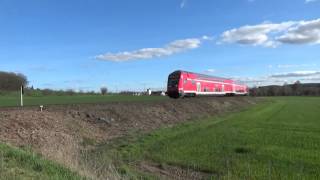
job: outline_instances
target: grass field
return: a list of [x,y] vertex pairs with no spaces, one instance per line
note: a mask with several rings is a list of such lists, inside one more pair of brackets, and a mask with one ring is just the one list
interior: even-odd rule
[[29,151],[24,150],[11,147],[0,143],[0,179],[6,180],[27,179],[41,179],[64,180],[62,179],[68,180],[85,179],[63,167],[50,161],[46,160],[39,156]]
[[[56,96],[50,95],[52,96],[45,96],[35,97],[25,96],[24,99],[24,105],[28,106],[33,105],[40,105],[61,104],[75,104],[96,103],[112,102],[135,101],[155,101],[167,99],[167,97],[157,96],[141,96],[119,95],[84,95],[62,96]],[[0,107],[17,106],[21,105],[20,104],[20,96],[18,94],[14,95],[0,96]]]
[[[148,135],[144,136],[132,143],[126,144],[122,142],[116,147],[117,151],[125,164],[139,164],[139,162],[155,162],[159,164],[164,164],[176,166],[186,169],[191,169],[202,172],[210,173],[213,179],[320,179],[320,98],[312,97],[280,97],[278,98],[270,98],[268,102],[257,105],[241,112],[217,118],[211,118],[178,126],[173,128],[162,129]],[[110,156],[110,150],[106,150],[108,146],[100,148],[105,151],[105,157]],[[134,169],[133,165],[126,168]],[[130,173],[130,171],[126,171],[123,173]]]

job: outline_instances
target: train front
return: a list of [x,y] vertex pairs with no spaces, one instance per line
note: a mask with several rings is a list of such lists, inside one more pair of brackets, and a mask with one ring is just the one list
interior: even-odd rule
[[179,85],[181,73],[181,71],[176,71],[172,73],[171,73],[168,78],[167,91],[167,95],[172,98],[179,98],[180,94],[179,93]]

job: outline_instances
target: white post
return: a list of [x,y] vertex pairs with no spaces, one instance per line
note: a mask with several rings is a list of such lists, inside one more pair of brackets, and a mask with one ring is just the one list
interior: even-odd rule
[[21,101],[20,102],[20,106],[23,107],[23,86],[21,86],[20,91],[20,97]]

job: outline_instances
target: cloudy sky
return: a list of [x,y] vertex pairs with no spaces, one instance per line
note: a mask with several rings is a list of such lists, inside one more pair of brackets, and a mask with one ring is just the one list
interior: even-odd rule
[[136,1],[122,0],[71,0],[67,1],[59,0],[0,0],[0,71],[10,71],[23,73],[28,76],[31,86],[42,88],[96,90],[103,86],[107,86],[112,90],[140,90],[146,87],[158,88],[164,87],[169,73],[178,69],[232,78],[243,81],[252,86],[258,85],[290,83],[299,80],[303,82],[320,82],[320,1],[314,0],[200,0],[140,0]]

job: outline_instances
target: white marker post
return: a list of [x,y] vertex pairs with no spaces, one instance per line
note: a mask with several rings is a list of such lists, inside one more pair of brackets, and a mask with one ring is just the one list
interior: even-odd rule
[[23,100],[24,88],[22,84],[21,86],[20,93],[21,97],[20,95],[21,101],[20,102],[20,106],[23,107]]

